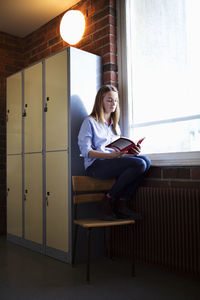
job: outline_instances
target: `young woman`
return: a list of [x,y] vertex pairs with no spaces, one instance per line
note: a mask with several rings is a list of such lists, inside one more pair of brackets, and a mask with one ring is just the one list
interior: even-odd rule
[[105,196],[101,204],[102,218],[105,220],[113,220],[117,218],[127,218],[140,219],[141,217],[139,213],[134,212],[127,207],[127,201],[131,198],[140,182],[141,182],[150,166],[150,160],[145,156],[139,155],[141,150],[140,145],[133,149],[133,154],[128,154],[125,152],[117,152],[112,149],[105,147],[111,142],[119,138],[120,135],[119,118],[120,113],[119,106],[118,92],[116,88],[110,85],[106,85],[101,87],[97,93],[92,113],[83,121],[78,138],[78,142],[81,153],[84,158],[84,163],[86,171],[86,175],[91,177],[103,179],[116,178],[115,183]]

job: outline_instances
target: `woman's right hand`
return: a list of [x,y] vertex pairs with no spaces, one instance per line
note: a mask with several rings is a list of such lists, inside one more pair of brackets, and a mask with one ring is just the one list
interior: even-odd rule
[[127,152],[118,152],[114,151],[110,152],[104,152],[93,150],[92,150],[88,153],[88,157],[98,159],[110,159],[119,158],[124,156],[127,155]]
[[109,154],[110,158],[109,156],[110,159],[123,157],[124,156],[128,153],[126,152],[118,152],[114,151],[106,154]]

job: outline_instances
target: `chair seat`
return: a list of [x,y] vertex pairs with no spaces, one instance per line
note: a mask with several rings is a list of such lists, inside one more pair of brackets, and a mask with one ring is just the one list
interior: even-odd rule
[[83,219],[77,220],[79,219],[74,220],[74,223],[85,228],[100,227],[104,227],[113,226],[133,224],[135,223],[135,220],[119,219],[112,221],[107,221],[99,219],[94,219],[91,218],[87,219]]

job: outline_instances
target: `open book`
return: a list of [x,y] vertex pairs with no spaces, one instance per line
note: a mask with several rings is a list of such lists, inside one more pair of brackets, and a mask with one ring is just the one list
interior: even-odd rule
[[106,146],[107,148],[111,148],[115,150],[117,152],[127,152],[129,154],[134,154],[134,147],[141,144],[142,142],[145,138],[140,139],[137,143],[135,143],[131,140],[125,137],[121,137],[118,139]]

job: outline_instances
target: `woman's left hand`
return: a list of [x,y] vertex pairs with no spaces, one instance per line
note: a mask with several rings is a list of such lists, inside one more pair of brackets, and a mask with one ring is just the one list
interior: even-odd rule
[[131,152],[125,155],[130,156],[136,156],[140,154],[141,150],[141,146],[139,145],[135,145],[132,149],[131,147]]

